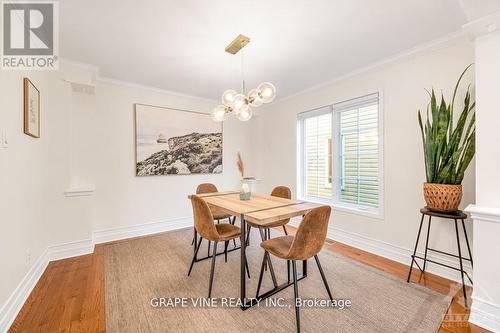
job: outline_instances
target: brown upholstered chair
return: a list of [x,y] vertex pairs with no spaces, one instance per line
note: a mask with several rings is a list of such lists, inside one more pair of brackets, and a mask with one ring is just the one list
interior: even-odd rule
[[[215,207],[210,207],[210,209],[215,220],[219,223],[221,220],[228,219],[231,224],[234,224],[231,219],[231,215],[228,214],[220,210],[219,208]],[[198,186],[196,190],[196,194],[217,193],[218,191],[217,187],[213,184],[209,183],[203,183],[199,185]]]
[[[285,235],[289,235],[285,226],[291,219],[285,219],[283,220],[277,221],[267,225],[264,229],[260,226],[247,221],[247,235],[249,235],[251,227],[259,228],[261,233],[261,237],[263,241],[270,238],[270,228],[282,226],[284,231]],[[288,187],[284,186],[276,186],[272,191],[270,195],[273,196],[287,199],[291,199],[291,191]]]
[[[231,218],[231,215],[227,214],[216,207],[210,207],[214,219],[219,224],[221,220],[228,219],[229,223],[234,225],[236,220],[236,216]],[[196,193],[197,194],[215,193],[218,192],[216,185],[209,183],[202,183],[197,186]],[[191,244],[194,245],[196,239],[193,237]],[[233,240],[234,247],[236,247],[236,242],[237,241]],[[208,256],[210,252],[210,245],[208,248]]]
[[[227,245],[229,241],[239,237],[241,232],[240,228],[231,224],[213,224],[214,218],[208,205],[204,200],[197,196],[193,195],[191,198],[195,228],[200,237],[198,242],[197,242],[195,251],[188,273],[188,277],[192,270],[199,249],[201,245],[202,239],[208,240],[210,245],[212,241],[214,244],[211,267],[208,297],[210,298],[212,289],[216,255],[217,257],[217,246],[218,242],[225,241],[225,259],[227,262]],[[246,267],[249,276],[248,263]]]
[[[294,294],[295,299],[299,299],[298,290],[296,260],[305,260],[314,257],[319,270],[330,300],[333,300],[332,295],[317,254],[320,252],[326,239],[327,230],[331,211],[331,207],[327,206],[322,206],[312,210],[304,217],[299,226],[295,236],[284,236],[262,241],[261,246],[265,251],[258,282],[256,297],[258,300],[266,261],[271,264],[270,254],[279,258],[287,260],[287,266],[292,263],[293,272]],[[300,332],[300,320],[299,309],[295,303],[295,307],[297,328],[297,332]],[[270,274],[273,275],[273,270]]]

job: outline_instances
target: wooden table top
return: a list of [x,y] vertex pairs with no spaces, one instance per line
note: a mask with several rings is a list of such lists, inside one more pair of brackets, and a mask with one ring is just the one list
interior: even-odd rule
[[304,215],[311,210],[321,206],[321,204],[310,203],[301,201],[282,198],[268,195],[264,195],[252,193],[250,200],[240,200],[239,196],[239,192],[220,192],[197,195],[205,200],[210,206],[214,206],[225,212],[234,216],[239,216],[244,214],[246,220],[255,224],[264,225],[277,221],[297,216]]
[[315,208],[323,206],[322,204],[319,204],[307,202],[301,202],[303,203],[294,204],[275,208],[257,211],[249,213],[245,215],[245,220],[253,223],[259,225],[264,226],[273,222],[279,221],[290,218],[307,214],[311,210]]
[[300,201],[280,198],[267,195],[261,195],[252,193],[250,200],[240,200],[239,193],[234,194],[228,194],[216,196],[210,196],[202,198],[210,205],[217,207],[229,214],[237,216],[260,210],[280,207],[300,203]]

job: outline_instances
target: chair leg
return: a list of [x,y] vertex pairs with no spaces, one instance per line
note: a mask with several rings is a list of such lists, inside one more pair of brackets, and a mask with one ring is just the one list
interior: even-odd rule
[[[233,225],[235,225],[236,217],[235,215],[231,220],[231,217],[229,217],[229,223]],[[235,239],[231,240],[233,241],[234,248],[236,248],[237,247]]]
[[227,252],[229,241],[225,241],[225,245],[224,243],[225,247],[224,249],[225,259],[226,264],[227,262]]
[[215,264],[217,249],[217,243],[218,242],[214,241],[214,246],[212,258],[211,268],[210,275],[209,290],[208,294],[208,298],[211,298],[211,295],[213,283],[214,274]]
[[192,240],[191,245],[195,245],[195,244],[197,241],[196,236],[197,238],[197,232],[195,228],[193,228],[193,232],[194,234]]
[[274,287],[277,288],[278,286],[275,274],[271,260],[269,253],[267,253],[267,256],[268,264],[270,272]]
[[288,235],[288,233],[285,225],[282,226],[284,231],[285,235]]
[[321,265],[319,259],[317,255],[314,256],[314,257],[319,270],[323,281],[328,294],[331,301],[332,300],[333,302],[333,298],[328,283]]
[[211,243],[212,242],[208,241],[208,245],[207,256],[210,256]]
[[256,298],[258,299],[259,297],[259,293],[261,286],[264,270],[264,268],[266,260],[266,256],[267,252],[265,252],[263,258],[259,275],[259,277],[256,294]]
[[294,287],[294,303],[295,309],[296,321],[297,333],[300,333],[300,315],[299,308],[297,305],[297,300],[299,299],[298,290],[297,276],[296,261],[292,260],[293,277]]
[[194,252],[193,258],[191,262],[190,267],[188,273],[188,275],[189,277],[192,270],[197,254],[200,247],[201,246],[202,238],[200,237],[199,241],[196,247],[195,254]]
[[249,246],[250,244],[250,236],[251,226],[249,225],[247,225],[246,236],[247,234],[246,242],[246,246]]
[[290,260],[287,260],[287,282],[290,283]]

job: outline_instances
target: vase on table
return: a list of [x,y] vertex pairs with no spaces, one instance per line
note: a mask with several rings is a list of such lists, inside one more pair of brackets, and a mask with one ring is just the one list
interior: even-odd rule
[[244,181],[242,181],[240,192],[240,200],[250,200],[251,195],[251,191],[250,184]]

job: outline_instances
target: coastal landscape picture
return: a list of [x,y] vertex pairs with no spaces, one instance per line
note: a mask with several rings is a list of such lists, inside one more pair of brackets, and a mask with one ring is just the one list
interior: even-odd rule
[[174,109],[140,104],[135,104],[136,171],[136,176],[177,175],[222,173],[223,166],[222,161],[223,152],[222,137],[222,123],[213,122],[209,114]]

